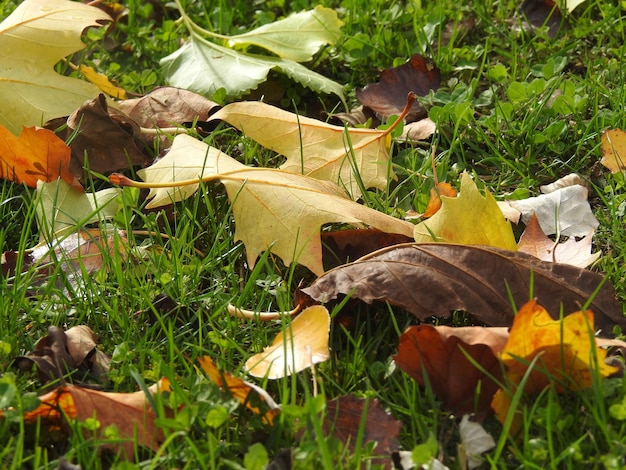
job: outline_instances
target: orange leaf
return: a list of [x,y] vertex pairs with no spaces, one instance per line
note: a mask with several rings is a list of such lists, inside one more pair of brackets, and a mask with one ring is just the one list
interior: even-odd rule
[[614,129],[610,130],[604,131],[601,137],[601,145],[603,156],[601,160],[601,164],[608,168],[613,173],[626,170],[626,131],[619,129]]
[[457,192],[449,183],[441,182],[436,184],[436,186],[430,190],[430,198],[424,213],[422,215],[423,218],[428,218],[434,215],[440,208],[442,204],[441,196],[456,197]]
[[[531,373],[526,384],[525,393],[540,391],[550,384],[555,384],[558,391],[567,389],[574,390],[591,387],[594,370],[602,378],[617,372],[617,368],[605,364],[606,351],[598,347],[593,336],[594,326],[593,312],[589,310],[584,312],[580,311],[567,315],[561,320],[553,320],[545,309],[532,300],[525,304],[519,311],[514,320],[506,346],[500,356],[502,363],[506,366],[509,383],[514,387],[522,380],[531,361],[541,354],[534,369]],[[506,419],[511,400],[511,394],[501,390],[495,395],[491,405],[501,423]]]
[[253,384],[243,380],[225,371],[220,371],[208,355],[198,359],[202,368],[212,381],[224,390],[231,393],[233,397],[243,404],[254,413],[261,415],[264,422],[271,425],[275,417],[280,411],[278,406],[265,390]]
[[31,127],[24,127],[21,135],[17,137],[0,124],[0,178],[26,184],[31,187],[36,187],[38,180],[49,182],[60,178],[67,182],[77,189],[84,191],[77,178],[70,171],[69,161],[71,152],[69,147],[50,130]]

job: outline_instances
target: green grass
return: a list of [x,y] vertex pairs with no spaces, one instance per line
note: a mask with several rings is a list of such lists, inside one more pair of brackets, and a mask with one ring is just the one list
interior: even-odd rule
[[[283,322],[241,322],[226,314],[228,302],[259,311],[290,309],[297,284],[314,280],[305,268],[285,266],[271,255],[262,256],[254,270],[248,269],[242,244],[234,241],[234,221],[222,186],[206,184],[194,197],[165,211],[147,213],[128,204],[114,222],[129,233],[126,253],[104,253],[104,269],[72,286],[65,272],[53,263],[43,278],[34,268],[0,279],[0,402],[25,411],[42,388],[35,373],[13,369],[12,360],[31,351],[50,326],[89,325],[100,337],[100,349],[114,356],[106,391],[131,392],[164,376],[176,384],[167,404],[186,405],[171,418],[160,417],[168,442],[158,453],[137,449],[139,468],[248,468],[260,442],[271,460],[284,448],[294,448],[294,468],[356,468],[368,459],[372,449],[364,445],[353,455],[337,440],[316,438],[325,401],[349,393],[380,400],[382,406],[403,423],[399,442],[407,451],[434,438],[438,444],[437,454],[451,468],[458,468],[458,419],[449,416],[429,389],[423,389],[391,363],[401,333],[415,318],[385,306],[349,305],[352,322],[348,328],[333,322],[331,334],[332,358],[315,369],[320,396],[314,397],[311,371],[276,381],[257,381],[285,410],[272,429],[216,388],[197,368],[196,358],[209,354],[223,368],[243,378],[242,365],[250,355],[263,349],[284,326]],[[589,181],[593,209],[601,224],[593,240],[604,256],[594,269],[605,274],[616,288],[620,302],[626,306],[626,234],[624,227],[626,180],[600,166],[599,136],[604,129],[626,126],[626,92],[625,41],[626,11],[616,2],[587,1],[570,16],[570,32],[550,41],[541,30],[533,35],[511,29],[518,2],[395,2],[348,0],[324,3],[339,10],[345,35],[337,46],[326,50],[314,61],[316,70],[347,86],[350,105],[357,105],[353,90],[377,79],[380,69],[403,63],[414,52],[430,55],[445,77],[441,89],[422,100],[440,127],[431,144],[436,148],[437,177],[457,185],[461,170],[473,171],[479,182],[497,195],[516,192],[537,194],[539,186],[576,171]],[[626,441],[626,381],[618,378],[595,382],[591,391],[559,393],[550,388],[519,406],[523,413],[521,438],[510,440],[493,417],[484,424],[499,446],[485,457],[493,468],[624,468]],[[185,32],[172,5],[128,0],[129,13],[110,34],[93,28],[87,35],[90,43],[80,55],[131,92],[142,93],[165,83],[157,61],[176,49]],[[99,443],[82,435],[79,423],[69,439],[60,439],[43,427],[26,428],[17,411],[0,422],[0,468],[55,468],[61,456],[83,468],[137,468],[95,451]],[[428,145],[395,145],[393,163],[399,179],[388,192],[370,191],[363,197],[371,207],[393,214],[424,208],[433,179]],[[189,15],[200,24],[225,34],[235,34],[314,5],[308,1],[270,1],[256,5],[240,0],[233,2],[185,2]],[[38,243],[32,190],[3,180],[0,191],[0,251],[23,251]],[[222,130],[206,139],[248,164],[273,166],[277,157],[232,131]],[[271,76],[285,92],[278,102],[288,110],[337,109],[337,100],[331,96],[319,96],[278,76]],[[472,16],[476,26],[443,42],[445,24],[459,24]],[[162,294],[176,301],[173,311],[161,310],[154,302]],[[9,14],[15,2],[0,2],[1,17]]]

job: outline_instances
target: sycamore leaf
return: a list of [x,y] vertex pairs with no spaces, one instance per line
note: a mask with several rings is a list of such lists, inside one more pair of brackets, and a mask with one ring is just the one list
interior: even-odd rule
[[591,310],[575,312],[564,317],[560,320],[554,320],[547,311],[533,299],[523,306],[516,315],[505,348],[499,357],[507,370],[508,383],[513,390],[497,392],[492,402],[492,406],[501,422],[505,420],[511,404],[511,393],[519,385],[533,359],[538,358],[535,367],[530,373],[524,392],[528,394],[539,391],[551,384],[555,384],[557,390],[569,389],[574,390],[591,387],[594,374],[597,373],[599,377],[607,377],[616,372],[617,368],[605,364],[606,351],[597,346],[594,335],[594,315]]
[[76,192],[85,192],[76,177],[70,172],[70,160],[71,152],[69,147],[50,130],[30,127],[23,128],[21,135],[16,137],[0,124],[0,178],[25,184],[31,187],[37,187],[38,181],[48,182],[55,181],[59,178],[71,185]]
[[[413,225],[351,201],[345,197],[343,191],[332,183],[272,169],[247,167],[228,156],[186,135],[178,135],[175,139],[170,152],[156,164],[137,173],[145,182],[144,187],[151,187],[149,198],[155,198],[147,207],[156,207],[189,197],[198,188],[195,184],[189,189],[166,187],[174,182],[204,178],[208,180],[220,179],[225,186],[231,203],[236,226],[235,238],[242,241],[246,247],[248,264],[253,267],[259,254],[269,248],[287,264],[295,261],[307,267],[317,274],[323,273],[320,231],[322,225],[332,223],[345,223],[359,226],[366,225],[386,232],[410,235],[413,229]],[[137,184],[125,179],[124,184],[130,185]],[[117,175],[112,181],[121,182]]]
[[294,114],[264,103],[251,101],[233,103],[226,106],[213,115],[210,119],[220,119],[226,121],[263,146],[287,157],[287,161],[280,167],[281,170],[296,174],[302,174],[313,178],[331,181],[346,188],[354,198],[358,198],[361,193],[357,178],[360,178],[365,188],[374,188],[385,189],[390,178],[394,177],[389,164],[389,154],[391,142],[391,128],[384,131],[361,128],[346,128],[329,124],[310,118]]
[[285,59],[300,62],[305,62],[311,60],[316,52],[323,46],[327,44],[334,44],[338,39],[341,33],[340,29],[343,24],[338,18],[335,10],[317,5],[315,9],[294,14],[279,21],[267,24],[243,34],[228,37],[229,46],[252,44],[266,49]]
[[441,208],[435,215],[415,226],[414,235],[416,242],[421,243],[436,241],[468,245],[486,245],[515,251],[517,248],[511,225],[504,217],[493,196],[487,191],[483,197],[468,173],[464,172],[461,178],[461,186],[460,193],[456,198],[441,196]]
[[[120,439],[114,444],[104,444],[104,446],[118,452],[123,459],[133,459],[135,442],[157,451],[164,438],[163,432],[155,425],[156,415],[143,391],[132,393],[112,393],[98,391],[67,384],[39,397],[41,403],[36,409],[23,414],[24,423],[33,424],[41,420],[49,426],[66,428],[66,423],[75,419],[82,421],[91,418],[97,419],[100,425],[97,431],[99,437],[106,439],[105,431],[114,426]],[[169,381],[163,379],[148,389],[152,396],[169,390]],[[86,438],[93,438],[94,431],[85,429]]]
[[271,425],[274,419],[280,412],[280,408],[267,392],[263,389],[249,382],[243,380],[233,375],[226,371],[220,371],[208,355],[198,359],[202,368],[212,381],[222,389],[230,393],[237,400],[244,405],[254,413],[261,415],[263,419],[266,423]]
[[285,330],[277,335],[271,345],[267,347],[261,352],[249,358],[245,363],[245,367],[252,376],[259,377],[266,377],[270,379],[277,379],[294,374],[321,362],[328,360],[330,356],[328,346],[330,326],[330,316],[328,310],[322,306],[316,305],[307,308],[293,320],[290,324],[286,325]]
[[601,164],[608,168],[613,173],[615,173],[626,170],[626,132],[620,129],[611,129],[603,132],[601,139],[601,144],[603,155],[601,160]]
[[211,97],[220,89],[224,89],[227,97],[238,97],[265,81],[270,70],[276,70],[287,75],[299,83],[317,92],[335,94],[345,101],[343,86],[295,62],[279,58],[241,52],[212,43],[192,33],[191,39],[176,51],[160,61],[169,84]]
[[583,268],[594,263],[600,256],[602,252],[591,253],[593,230],[588,234],[579,240],[574,237],[570,237],[564,242],[557,243],[546,236],[540,226],[536,216],[533,214],[518,242],[518,250],[532,255],[542,260],[547,261],[565,263]]
[[25,126],[40,125],[52,118],[68,115],[85,101],[98,95],[99,91],[97,87],[85,81],[59,75],[54,70],[54,65],[65,57],[85,47],[80,37],[85,28],[99,25],[101,21],[110,20],[109,16],[100,9],[77,2],[65,0],[25,0],[0,25],[0,99],[2,106],[0,113],[0,123],[16,135]]
[[76,190],[63,180],[46,183],[40,182],[37,186],[37,197],[36,214],[40,235],[40,242],[44,242],[63,232],[92,223],[113,218],[121,208],[118,198],[121,194],[121,188],[109,188],[93,193],[87,193]]

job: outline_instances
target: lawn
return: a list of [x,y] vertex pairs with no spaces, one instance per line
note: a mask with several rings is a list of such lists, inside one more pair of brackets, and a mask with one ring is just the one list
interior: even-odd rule
[[[270,241],[255,260],[249,253],[254,240],[263,238],[262,218],[250,228],[251,210],[242,217],[232,195],[245,197],[233,178],[208,177],[186,199],[148,209],[149,191],[127,185],[115,193],[117,210],[106,219],[107,234],[90,254],[98,260],[92,270],[89,255],[67,262],[58,251],[31,264],[32,249],[55,230],[37,221],[44,195],[52,201],[46,210],[76,211],[60,192],[39,190],[7,179],[0,180],[0,249],[4,274],[0,279],[0,401],[0,468],[247,468],[400,468],[400,454],[427,468],[467,468],[467,439],[460,434],[461,414],[453,412],[431,384],[420,385],[394,361],[403,331],[418,323],[459,327],[491,324],[486,313],[458,307],[446,318],[420,314],[383,302],[368,303],[342,297],[325,305],[330,313],[329,358],[295,374],[275,379],[249,376],[243,364],[296,325],[288,315],[266,322],[254,315],[242,320],[231,313],[238,308],[256,313],[291,311],[322,272],[292,261],[297,250],[282,255],[278,242]],[[590,251],[602,253],[589,269],[614,288],[621,316],[625,311],[626,179],[602,166],[601,136],[605,130],[626,128],[626,44],[626,3],[585,0],[570,13],[562,4],[563,18],[546,22],[545,2],[490,2],[344,0],[319,2],[342,22],[335,43],[324,45],[301,64],[323,78],[273,67],[260,83],[237,95],[220,86],[202,94],[220,106],[242,101],[265,101],[297,117],[294,129],[306,117],[343,126],[341,115],[361,106],[356,93],[381,79],[381,70],[401,66],[418,53],[440,71],[441,84],[418,94],[422,116],[435,122],[437,130],[419,141],[392,140],[382,185],[366,185],[364,171],[356,168],[352,202],[376,213],[370,221],[385,216],[409,224],[420,223],[410,215],[424,212],[436,182],[446,182],[459,191],[464,170],[480,189],[500,201],[540,195],[540,187],[575,172],[588,190],[588,203],[598,223]],[[481,413],[481,424],[494,440],[494,447],[483,453],[483,468],[624,468],[626,464],[626,382],[618,375],[603,379],[593,366],[590,386],[573,392],[555,382],[527,396],[516,395],[517,420],[503,424],[491,413]],[[83,32],[85,48],[68,57],[73,64],[90,65],[135,98],[174,81],[165,60],[190,38],[191,22],[204,29],[212,43],[227,46],[223,36],[235,36],[318,5],[307,1],[166,2],[129,0],[108,10],[118,16],[112,25]],[[66,384],[91,390],[140,396],[154,414],[148,428],[159,444],[126,438],[120,430],[126,408],[114,402],[106,419],[97,414],[86,419],[62,419],[28,418],[41,402],[36,398]],[[226,118],[224,122],[206,118],[189,126],[187,137],[216,148],[249,167],[278,168],[286,159]],[[82,365],[68,358],[63,341],[37,347],[48,362],[31,356],[39,339],[80,325],[87,325],[98,337]],[[270,423],[250,396],[245,405],[219,386],[227,373],[263,388],[281,408]],[[141,182],[141,168],[164,156],[174,137],[169,131],[140,151],[147,161],[122,170],[127,177]],[[117,187],[109,182],[110,170],[94,170],[85,154],[86,171],[82,183],[88,193]],[[281,230],[297,232],[310,222],[290,212]],[[373,115],[356,127],[388,127],[394,120]],[[352,219],[332,217],[321,231],[350,228]],[[143,392],[164,377],[172,389],[153,396]],[[63,60],[54,70],[84,81],[84,77]],[[197,70],[188,63],[178,71],[178,84],[190,80]],[[292,200],[271,187],[264,195],[288,207]],[[220,371],[214,380],[198,360],[209,356]],[[91,131],[102,149],[117,144],[98,129]],[[0,0],[0,19],[6,18],[20,2]],[[97,347],[111,362],[100,373],[92,350]],[[68,144],[78,137],[63,125],[54,127]],[[482,232],[472,214],[468,215],[469,232]],[[307,88],[292,77],[297,73],[312,79]],[[262,56],[263,48],[252,44],[245,52]],[[80,228],[105,227],[83,218]],[[517,241],[525,226],[520,223],[511,230]],[[242,77],[232,74],[225,85],[242,83]],[[329,416],[342,415],[334,429]],[[358,141],[347,143],[356,156]],[[355,432],[346,440],[344,425]],[[8,97],[0,79],[0,97]],[[607,336],[622,336],[618,328]]]

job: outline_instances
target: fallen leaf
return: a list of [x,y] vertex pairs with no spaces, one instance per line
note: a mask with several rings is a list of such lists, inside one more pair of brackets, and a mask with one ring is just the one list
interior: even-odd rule
[[110,81],[106,75],[96,72],[96,70],[89,66],[81,65],[77,68],[83,76],[89,81],[98,87],[103,92],[116,99],[124,100],[127,98],[126,91],[110,82]]
[[626,170],[626,132],[620,129],[612,129],[603,132],[601,138],[601,145],[603,156],[601,160],[601,164],[608,168],[613,173],[615,173]]
[[[101,93],[98,97],[85,102],[67,118],[66,127],[59,135],[67,140],[71,140],[70,147],[72,151],[72,157],[71,168],[73,173],[80,178],[85,178],[84,173],[89,170],[104,174],[137,166],[146,166],[152,159],[143,149],[145,144],[139,139],[140,131],[136,123],[122,112],[108,107],[105,97]],[[57,122],[53,120],[47,127],[57,127]]]
[[457,193],[455,189],[448,183],[444,182],[440,182],[435,185],[435,187],[430,190],[430,195],[428,203],[424,213],[420,217],[426,218],[430,218],[438,212],[442,205],[441,196],[444,196],[452,198],[456,197]]
[[566,187],[577,185],[584,186],[586,187],[586,183],[580,175],[576,173],[571,173],[558,179],[552,183],[545,185],[540,186],[540,190],[543,194],[547,194]]
[[[359,178],[364,188],[386,188],[393,173],[390,168],[389,155],[391,140],[391,127],[385,131],[360,128],[345,128],[288,112],[261,102],[238,102],[229,104],[211,116],[211,120],[218,119],[226,121],[263,146],[286,157],[287,161],[279,168],[284,171],[304,175],[317,179],[330,181],[343,187],[356,199],[361,193]],[[406,104],[407,98],[406,94],[403,100]]]
[[585,236],[597,228],[599,223],[593,214],[587,198],[588,190],[579,184],[558,189],[548,194],[543,194],[538,196],[520,200],[513,200],[507,201],[511,206],[521,212],[522,221],[528,224],[533,214],[537,217],[539,224],[546,235],[558,234],[562,236],[575,236],[580,237]]
[[158,87],[140,98],[124,100],[116,104],[118,108],[141,127],[148,128],[167,128],[197,121],[206,121],[213,110],[217,109],[219,105],[194,92],[172,87]]
[[377,399],[359,398],[353,395],[345,395],[326,402],[326,414],[322,425],[325,436],[333,436],[350,449],[350,454],[354,453],[358,438],[361,436],[361,446],[373,441],[377,444],[373,451],[373,455],[381,457],[374,458],[371,464],[387,469],[394,468],[390,457],[392,453],[399,449],[398,438],[402,423],[394,418],[382,408]]
[[[362,89],[356,89],[356,96],[360,103],[374,110],[380,115],[387,117],[393,115],[400,114],[405,106],[407,93],[412,92],[419,96],[427,95],[430,90],[435,90],[440,86],[441,78],[438,68],[430,60],[416,53],[403,65],[383,70],[380,75],[380,82],[373,84],[369,84]],[[415,101],[409,113],[415,115],[423,112],[422,107]]]
[[583,268],[592,264],[600,258],[602,252],[591,253],[593,232],[588,233],[586,236],[579,240],[572,236],[564,242],[557,243],[546,236],[540,226],[536,216],[533,214],[518,242],[518,251],[530,254],[544,261],[564,263],[569,264]]
[[552,318],[548,311],[535,300],[531,300],[520,309],[514,319],[508,340],[500,359],[507,369],[506,374],[511,391],[499,390],[492,400],[492,406],[500,422],[504,423],[511,403],[511,394],[520,383],[533,359],[538,358],[535,368],[531,371],[524,390],[525,395],[540,391],[550,384],[554,384],[558,390],[576,390],[591,387],[594,373],[601,377],[607,377],[618,370],[604,363],[606,351],[597,347],[594,337],[594,314],[591,310],[575,312],[565,316],[561,320]]
[[204,371],[215,384],[232,395],[236,399],[243,404],[254,413],[262,416],[264,422],[271,425],[274,419],[280,412],[280,408],[265,390],[253,384],[236,377],[226,371],[220,371],[208,355],[198,359],[201,366]]
[[0,118],[0,123],[13,133],[18,134],[24,126],[36,126],[56,117],[69,115],[86,100],[94,98],[99,92],[98,88],[85,81],[59,75],[53,68],[61,59],[85,47],[80,35],[87,27],[100,25],[102,21],[110,20],[109,16],[100,9],[77,2],[64,0],[24,0],[0,25],[0,98],[3,108]]
[[428,220],[415,226],[414,235],[416,242],[421,243],[436,241],[451,243],[471,245],[486,245],[515,251],[517,247],[510,223],[505,219],[493,196],[487,191],[483,197],[468,173],[464,172],[461,177],[461,185],[460,194],[456,197],[441,196],[442,205],[440,210]]
[[228,37],[229,46],[244,45],[256,45],[268,50],[282,58],[298,62],[306,62],[312,59],[314,54],[323,46],[333,44],[340,38],[343,23],[338,19],[337,12],[333,9],[317,5],[314,9],[293,14],[281,20],[266,24],[258,28],[242,34]]
[[[481,424],[470,420],[470,415],[464,415],[459,425],[459,432],[461,439],[459,446],[459,454],[462,454],[469,470],[479,467],[484,461],[481,454],[495,447],[496,444],[492,436],[485,430]],[[461,468],[465,468],[463,464],[461,462]]]
[[[236,227],[235,238],[242,241],[246,247],[248,265],[253,267],[259,254],[269,248],[287,264],[295,261],[307,267],[317,275],[323,272],[320,232],[322,225],[332,223],[344,223],[359,226],[366,225],[387,232],[410,236],[414,227],[411,223],[397,219],[347,199],[341,189],[332,183],[268,168],[249,168],[216,149],[185,135],[177,135],[169,153],[155,165],[137,172],[151,189],[147,199],[154,198],[146,208],[156,207],[189,197],[198,188],[196,184],[175,188],[167,187],[176,181],[202,179],[219,179],[225,185],[232,207]],[[112,181],[132,185],[137,183],[116,176]]]
[[562,15],[556,3],[552,0],[524,0],[520,8],[520,13],[524,21],[522,25],[524,29],[531,30],[535,28],[540,28],[545,26],[549,29],[547,33],[549,38],[554,39],[561,30],[569,29],[569,22]]
[[66,146],[64,142],[52,132],[46,129],[29,127],[23,128],[21,135],[16,137],[0,124],[0,178],[7,180],[25,184],[31,187],[37,187],[38,181],[51,182],[60,178],[65,181],[77,191],[85,192],[80,183],[70,171],[70,148]]
[[277,379],[297,373],[329,359],[330,353],[328,346],[330,327],[330,316],[328,310],[322,306],[316,305],[307,308],[295,318],[292,322],[285,326],[285,330],[277,335],[271,345],[267,347],[261,352],[249,358],[245,363],[245,367],[252,376],[259,377],[266,377],[270,379]]
[[94,332],[88,327],[84,325],[77,325],[65,331],[55,326],[48,327],[48,335],[37,341],[33,352],[24,356],[16,358],[14,364],[22,370],[30,370],[34,363],[37,368],[39,380],[44,384],[52,380],[67,379],[71,375],[75,377],[80,381],[89,376],[99,382],[106,379],[105,374],[109,371],[110,357],[97,349],[97,338]]
[[514,316],[511,299],[518,305],[525,304],[531,294],[557,316],[562,304],[565,311],[571,311],[584,304],[600,288],[589,307],[596,313],[596,324],[602,336],[610,336],[615,324],[626,330],[626,322],[612,286],[597,273],[566,264],[544,262],[526,254],[489,247],[432,243],[397,245],[377,251],[354,262],[328,271],[302,292],[316,301],[325,303],[337,298],[341,293],[366,302],[385,301],[408,310],[420,319],[426,319],[431,316],[448,317],[451,311],[462,310],[469,312],[480,322],[493,326],[509,326]]
[[[104,432],[108,427],[115,426],[121,442],[113,444],[106,443],[103,447],[113,450],[126,460],[133,460],[135,443],[157,451],[164,438],[163,431],[156,426],[155,421],[157,417],[143,391],[131,393],[118,393],[102,392],[67,384],[39,397],[41,404],[34,410],[24,413],[23,417],[25,424],[33,424],[41,420],[48,426],[68,429],[67,422],[76,419],[80,422],[90,418],[96,418],[100,424],[97,431],[98,438],[105,438]],[[148,389],[152,395],[169,391],[169,381],[163,379]],[[94,430],[85,430],[85,438],[93,439]]]
[[399,141],[417,141],[426,140],[434,134],[437,128],[436,123],[429,118],[425,118],[420,120],[408,123],[404,125],[402,133],[397,139]]
[[[409,327],[401,336],[397,355],[393,356],[396,364],[422,386],[428,383],[435,394],[442,399],[445,408],[455,414],[476,413],[483,417],[490,409],[490,404],[494,394],[500,387],[491,379],[488,374],[499,380],[502,376],[502,369],[497,355],[504,347],[508,338],[508,332],[506,327],[485,328],[481,327],[463,327],[433,326],[424,324]],[[484,370],[477,368],[467,356],[468,356]]]

